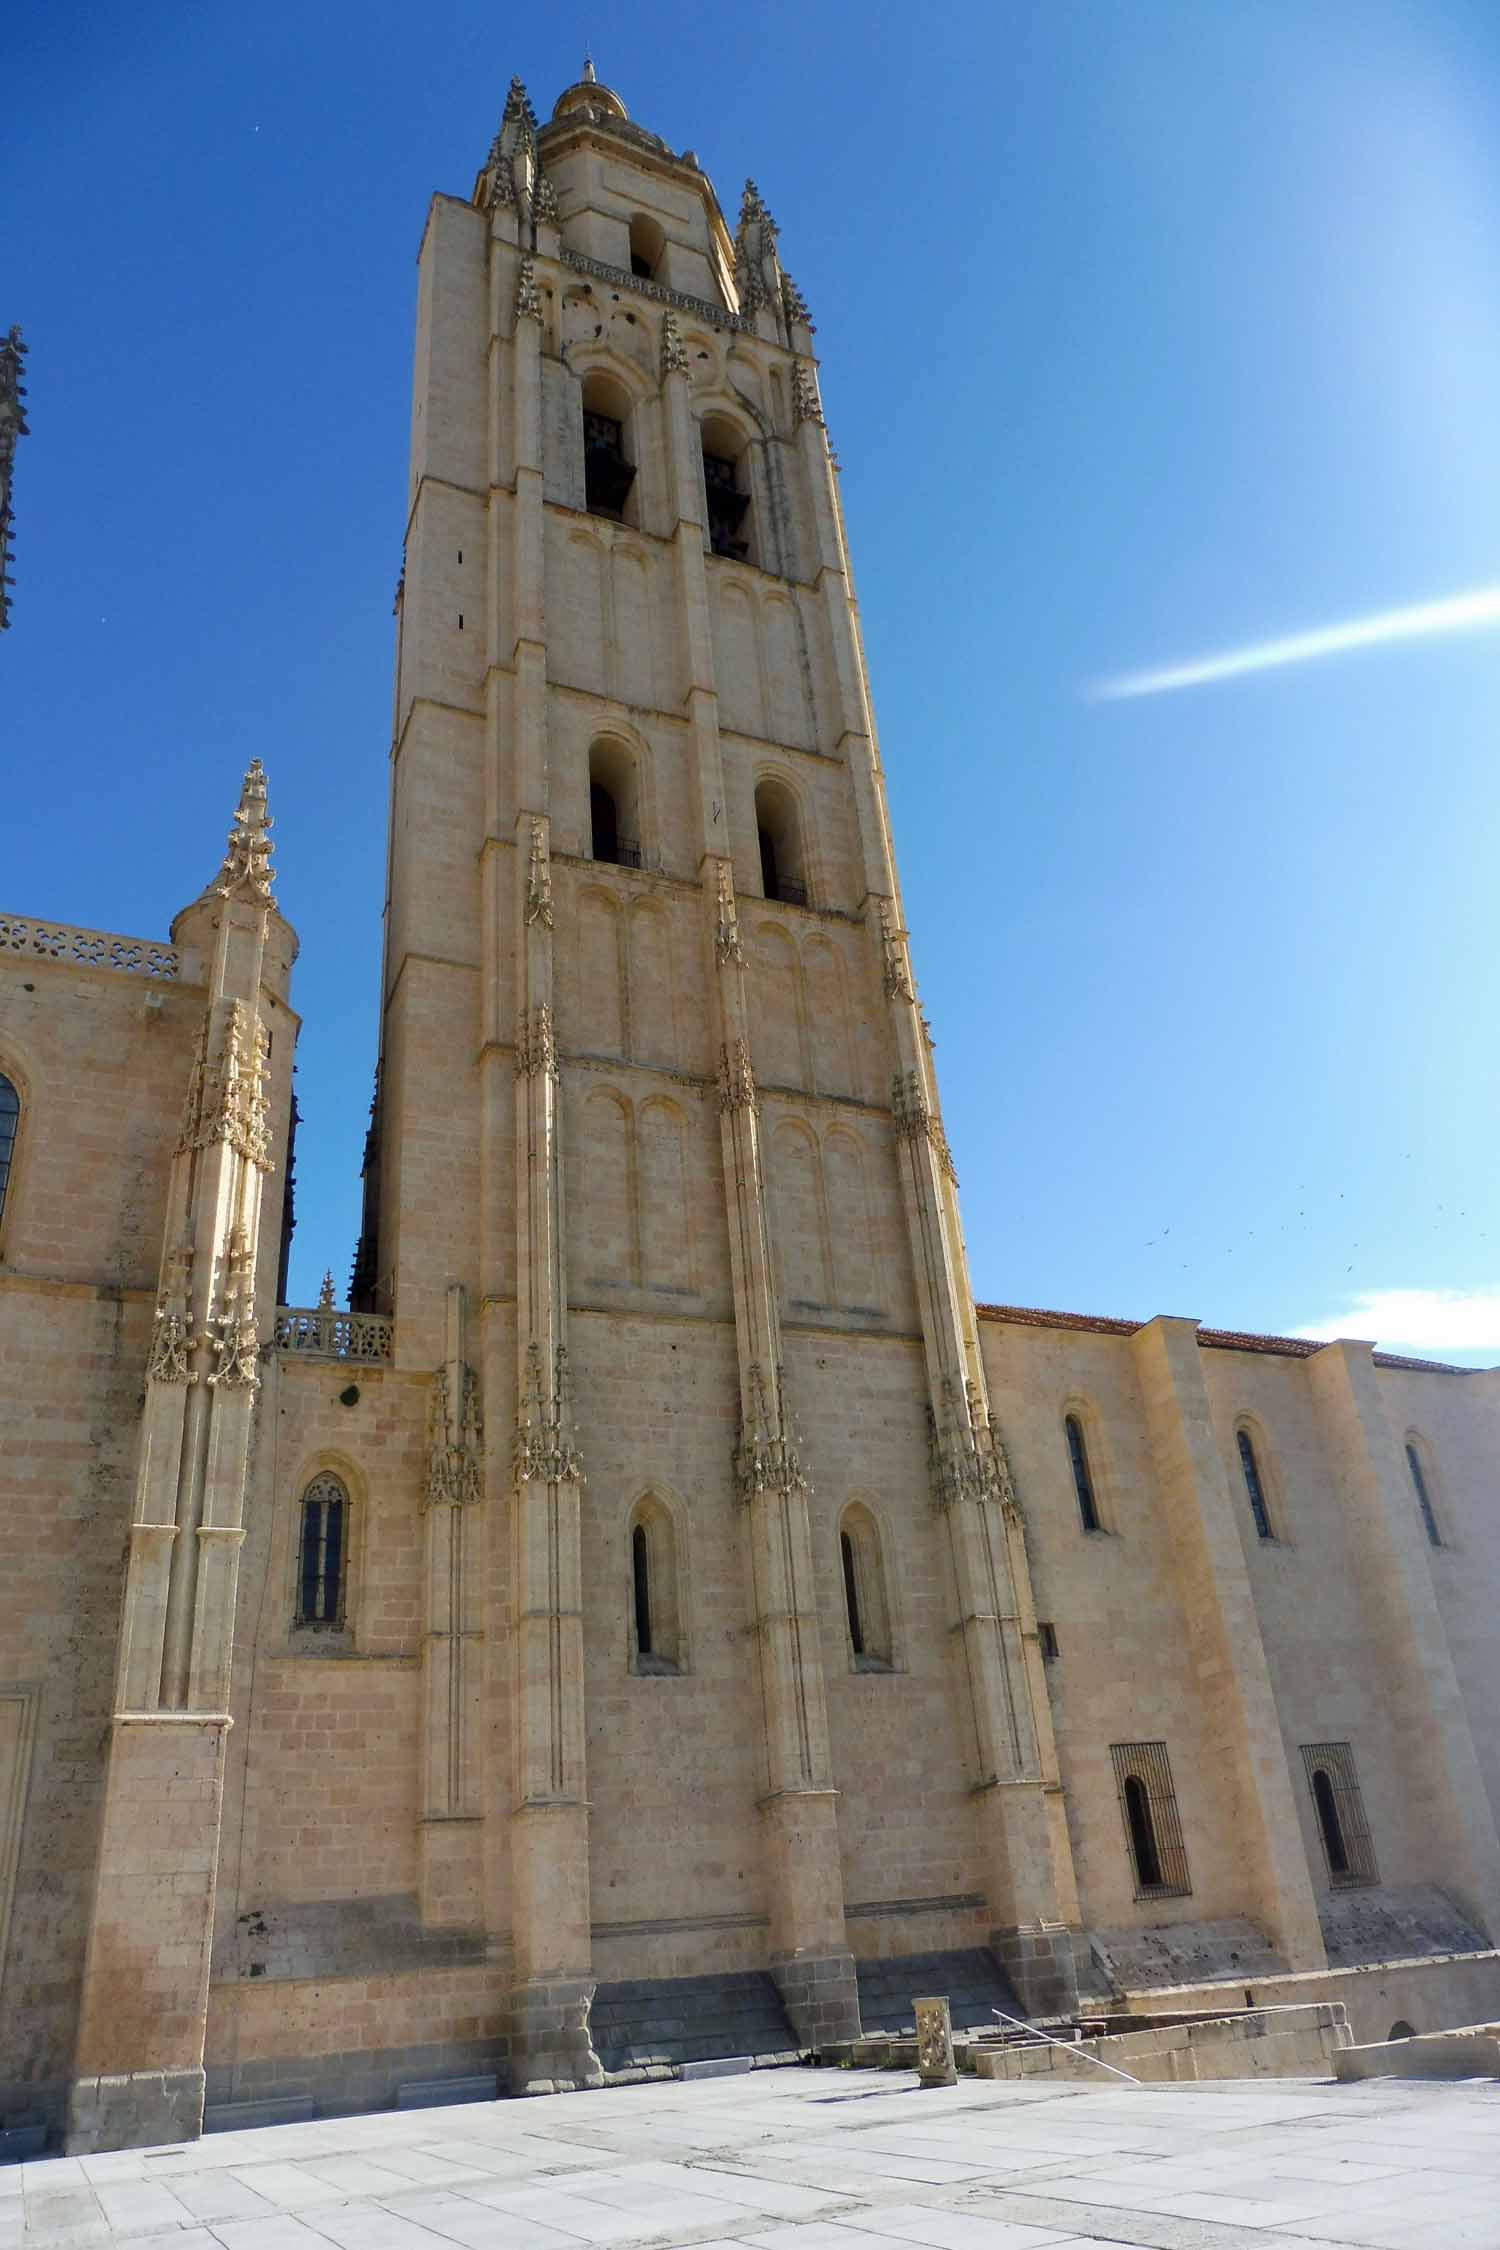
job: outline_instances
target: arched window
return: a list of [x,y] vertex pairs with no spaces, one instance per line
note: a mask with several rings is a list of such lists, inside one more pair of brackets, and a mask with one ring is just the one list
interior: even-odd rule
[[660,224],[644,214],[638,213],[630,221],[629,238],[630,264],[632,274],[638,278],[652,278],[657,275],[665,245],[665,236]]
[[1131,1848],[1138,1886],[1143,1890],[1158,1889],[1161,1883],[1160,1864],[1147,1790],[1140,1778],[1131,1774],[1124,1782],[1124,1795]]
[[325,1471],[308,1485],[301,1503],[301,1534],[296,1623],[306,1626],[337,1627],[343,1624],[348,1526],[348,1497],[340,1478]]
[[0,1074],[0,1217],[3,1217],[20,1117],[20,1098],[17,1088],[7,1076]]
[[1137,1896],[1191,1895],[1191,1887],[1186,1854],[1166,1744],[1158,1741],[1111,1745],[1111,1754]]
[[1348,1873],[1349,1863],[1333,1785],[1328,1772],[1320,1767],[1312,1773],[1311,1784],[1329,1872],[1336,1879]]
[[635,481],[636,467],[629,454],[628,435],[631,401],[623,386],[606,374],[595,370],[585,378],[582,390],[585,504],[589,513],[620,521],[625,520],[626,503]]
[[754,796],[763,891],[765,898],[806,907],[809,897],[806,863],[798,805],[789,788],[770,778],[759,783]]
[[1088,1456],[1082,1420],[1077,1413],[1069,1413],[1065,1418],[1065,1435],[1082,1527],[1087,1532],[1096,1532],[1102,1529]]
[[1390,2028],[1387,2034],[1387,2042],[1413,2038],[1415,2034],[1413,2026],[1404,2019],[1398,2019]]
[[1409,1439],[1405,1446],[1406,1457],[1420,1513],[1429,1543],[1435,1548],[1443,1544],[1417,1444]]
[[637,761],[623,742],[603,740],[591,746],[589,766],[590,841],[592,857],[597,861],[638,868],[644,864],[640,835],[640,794]]
[[1237,1444],[1244,1480],[1257,1535],[1262,1541],[1272,1541],[1275,1535],[1253,1442],[1248,1430],[1241,1428],[1237,1432]]
[[869,1509],[857,1501],[846,1508],[839,1522],[839,1545],[846,1623],[854,1670],[891,1670],[895,1664],[890,1609],[879,1526]]
[[744,439],[734,425],[720,417],[708,417],[702,425],[701,438],[709,547],[714,554],[737,560],[751,560],[749,454]]
[[1378,1884],[1379,1875],[1351,1747],[1348,1743],[1326,1743],[1302,1746],[1301,1756],[1316,1816],[1330,1886],[1348,1888]]
[[650,1493],[635,1505],[628,1528],[629,1578],[629,1658],[631,1670],[639,1674],[672,1674],[685,1670],[685,1640],[682,1623],[675,1523],[663,1502]]

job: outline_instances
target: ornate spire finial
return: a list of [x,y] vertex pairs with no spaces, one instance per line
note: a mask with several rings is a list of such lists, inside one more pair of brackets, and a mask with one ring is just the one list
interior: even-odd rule
[[30,434],[24,416],[25,385],[23,380],[25,347],[19,327],[13,325],[0,345],[0,631],[9,626],[8,567],[12,558],[11,537],[13,525],[11,498],[14,453],[17,438]]
[[534,132],[537,125],[536,115],[523,81],[518,75],[513,75],[507,94],[502,119],[502,126],[523,120]]
[[318,1311],[331,1311],[335,1309],[335,1286],[331,1269],[325,1269],[318,1300]]
[[267,782],[260,760],[256,757],[246,771],[223,865],[204,895],[246,899],[255,904],[270,905],[272,880],[270,828],[272,823],[267,811]]
[[582,75],[582,82],[592,84],[597,82],[595,68],[591,54],[586,52],[584,60]]

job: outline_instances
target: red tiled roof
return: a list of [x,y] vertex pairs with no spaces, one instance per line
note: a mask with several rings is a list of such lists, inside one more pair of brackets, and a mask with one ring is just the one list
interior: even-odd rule
[[[975,1307],[979,1317],[1007,1324],[1124,1336],[1136,1333],[1145,1324],[1140,1321],[1043,1309],[981,1303]],[[1200,1326],[1197,1331],[1199,1346],[1306,1358],[1323,1348],[1320,1342],[1309,1339],[1219,1330]],[[1372,1356],[1376,1366],[1458,1375],[1471,1374],[1474,1370],[1432,1360],[1413,1358],[1376,1350]]]

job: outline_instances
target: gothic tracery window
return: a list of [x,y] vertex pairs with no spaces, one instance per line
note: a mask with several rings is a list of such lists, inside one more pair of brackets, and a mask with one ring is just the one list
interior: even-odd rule
[[326,1471],[309,1483],[302,1500],[296,1621],[299,1625],[328,1628],[343,1625],[348,1524],[348,1495],[340,1478]]
[[3,1217],[20,1117],[20,1098],[17,1088],[8,1077],[0,1072],[0,1217]]

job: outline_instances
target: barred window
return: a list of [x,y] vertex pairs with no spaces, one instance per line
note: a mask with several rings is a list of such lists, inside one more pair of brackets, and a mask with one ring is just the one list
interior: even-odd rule
[[7,1076],[0,1074],[0,1216],[3,1216],[20,1116],[20,1098],[17,1088]]
[[1339,1888],[1368,1887],[1380,1881],[1350,1744],[1326,1743],[1302,1747],[1301,1753],[1315,1811],[1330,1885]]
[[1101,1525],[1081,1418],[1075,1412],[1065,1416],[1065,1432],[1070,1462],[1082,1526],[1088,1532],[1100,1531]]
[[348,1512],[348,1497],[340,1478],[325,1472],[314,1479],[303,1494],[297,1624],[306,1626],[337,1627],[343,1623]]
[[1416,1443],[1409,1440],[1405,1448],[1408,1465],[1420,1513],[1429,1543],[1436,1548],[1443,1544],[1421,1459]]
[[1191,1882],[1165,1742],[1111,1744],[1111,1755],[1138,1898],[1191,1894]]
[[1262,1541],[1272,1541],[1275,1536],[1252,1438],[1248,1430],[1242,1428],[1237,1431],[1237,1443],[1246,1489],[1257,1534]]

